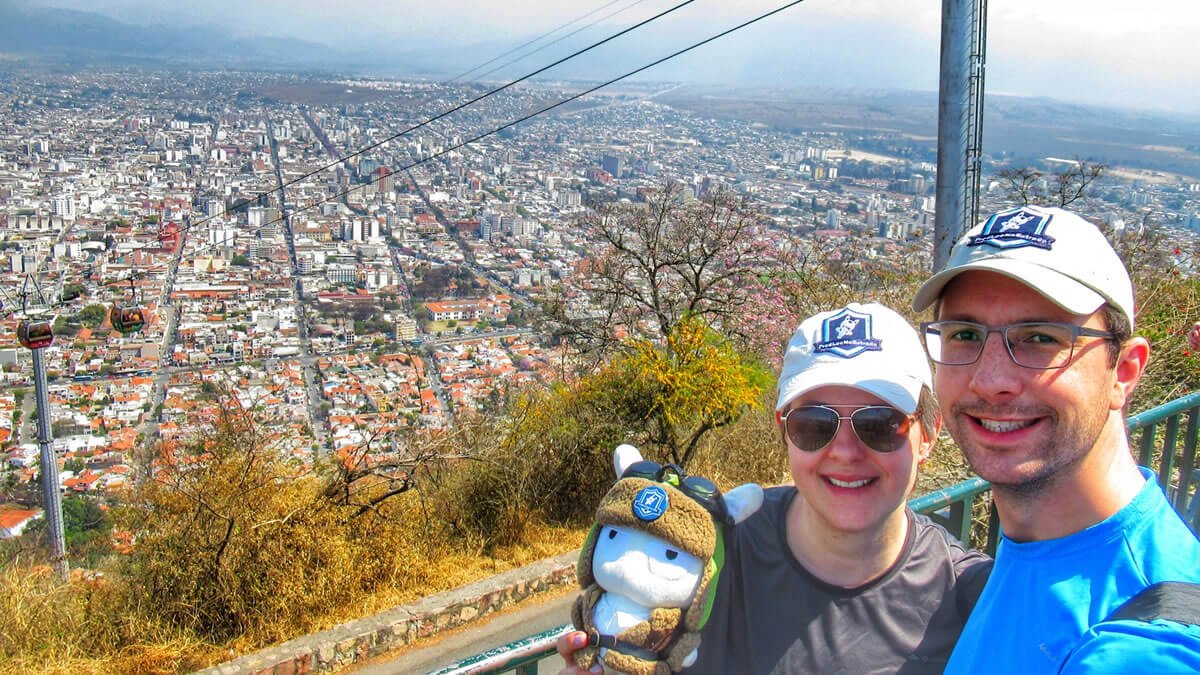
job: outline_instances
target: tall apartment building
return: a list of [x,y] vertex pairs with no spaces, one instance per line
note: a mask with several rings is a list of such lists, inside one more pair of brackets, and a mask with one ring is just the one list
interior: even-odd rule
[[601,168],[614,177],[618,178],[622,177],[626,169],[624,158],[616,155],[606,154],[602,157],[601,164]]
[[395,332],[397,340],[415,340],[418,334],[417,327],[417,323],[413,318],[406,315],[399,315],[395,321]]

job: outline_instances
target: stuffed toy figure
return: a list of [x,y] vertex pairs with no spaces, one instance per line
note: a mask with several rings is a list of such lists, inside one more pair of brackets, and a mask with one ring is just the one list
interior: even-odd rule
[[599,661],[607,671],[638,675],[662,675],[679,671],[695,662],[702,628],[711,609],[724,556],[724,528],[744,520],[761,506],[763,495],[760,485],[744,484],[724,495],[706,478],[686,475],[678,466],[645,461],[635,447],[621,444],[614,452],[614,467],[618,480],[598,505],[594,525],[582,549],[576,572],[582,590],[572,609],[573,626],[589,634],[589,645],[575,653],[576,663],[586,670]]

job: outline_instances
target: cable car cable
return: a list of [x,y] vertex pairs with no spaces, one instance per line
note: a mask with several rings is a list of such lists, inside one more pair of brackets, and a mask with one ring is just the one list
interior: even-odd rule
[[[512,48],[452,78],[448,82],[452,83],[460,80],[474,72],[493,63],[498,60],[525,48],[579,21],[622,1],[623,0],[612,0],[607,3],[561,25],[534,38]],[[608,17],[607,16],[583,26],[587,28]],[[633,4],[637,4],[645,0],[638,0]]]
[[587,29],[599,22],[612,17],[634,7],[645,0],[637,0],[633,4],[626,6],[608,14],[587,25],[581,27],[533,50],[525,54],[516,57],[492,68],[478,75],[474,79],[477,81],[481,80],[491,74],[508,66],[523,60]]
[[[432,160],[569,103],[605,87],[628,78],[772,16],[799,4],[805,0],[793,0],[778,7],[644,65],[495,128],[403,166],[394,172],[404,172]],[[304,212],[362,189],[372,183],[366,183],[327,196],[293,210],[291,216]],[[286,183],[280,187],[260,194],[260,196],[269,195],[334,165],[330,164]],[[374,148],[409,132],[405,131],[395,135],[384,141],[367,146],[342,159],[348,159]],[[269,226],[285,221],[285,217],[279,216],[250,231],[257,231]],[[219,216],[210,216],[185,226],[182,232],[214,219]],[[689,0],[661,13],[654,18],[679,8],[696,0]],[[535,72],[541,72],[567,59],[560,60]],[[425,121],[423,125],[445,116],[448,112]],[[634,26],[606,39],[607,41],[638,26]],[[210,244],[198,248],[194,253],[216,245]],[[520,81],[516,80],[509,83],[505,88]],[[469,104],[464,104],[454,109],[460,109]],[[648,20],[637,25],[644,25]]]

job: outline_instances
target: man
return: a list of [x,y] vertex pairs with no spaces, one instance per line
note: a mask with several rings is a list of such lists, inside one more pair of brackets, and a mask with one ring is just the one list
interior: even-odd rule
[[[927,352],[936,365],[934,383],[946,426],[977,473],[991,482],[1003,533],[994,569],[948,665],[946,673],[1153,672],[1200,672],[1200,627],[1163,619],[1106,621],[1122,604],[1158,582],[1200,582],[1200,542],[1168,503],[1152,472],[1136,466],[1126,437],[1124,409],[1150,358],[1148,341],[1132,336],[1134,300],[1128,272],[1099,229],[1063,209],[1026,206],[996,213],[961,237],[946,268],[921,286],[912,305],[917,312],[933,306],[935,321],[921,326]],[[1189,593],[1196,586],[1173,586]]]

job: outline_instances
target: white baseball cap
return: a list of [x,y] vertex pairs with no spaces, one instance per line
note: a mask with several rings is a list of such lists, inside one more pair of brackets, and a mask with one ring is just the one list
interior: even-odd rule
[[962,236],[953,249],[946,267],[922,285],[913,300],[913,310],[922,311],[932,305],[955,276],[967,270],[992,271],[1020,281],[1066,311],[1079,315],[1092,314],[1106,302],[1126,316],[1132,329],[1134,304],[1132,284],[1127,269],[1099,228],[1075,214],[1057,207],[1023,206],[995,213]]
[[904,317],[883,305],[851,303],[841,309],[819,313],[802,322],[790,340],[783,360],[776,410],[781,410],[793,399],[815,388],[830,385],[850,386],[874,395],[908,415],[916,411],[922,387],[931,387],[931,372],[924,349],[916,332]]

